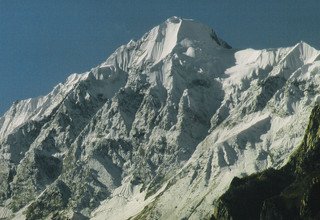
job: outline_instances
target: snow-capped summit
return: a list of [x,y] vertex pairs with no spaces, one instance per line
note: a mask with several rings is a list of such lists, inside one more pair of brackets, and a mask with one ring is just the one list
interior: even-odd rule
[[144,219],[202,219],[211,215],[214,201],[225,191],[233,177],[247,175],[271,167],[282,166],[290,154],[300,142],[312,107],[319,99],[317,94],[320,90],[320,70],[319,51],[302,42],[292,47],[260,50],[249,49],[241,50],[233,49],[207,26],[192,20],[172,17],[149,31],[140,39],[119,47],[105,62],[85,73],[71,75],[66,82],[57,86],[46,96],[16,102],[0,120],[0,180],[0,206],[0,216],[15,215],[22,218],[39,219],[61,216],[79,218],[84,216],[96,219],[125,219],[129,218]]
[[226,42],[219,38],[211,28],[205,25],[190,19],[183,19],[175,16],[168,19],[163,23],[153,28],[138,41],[131,41],[126,45],[121,46],[107,61],[106,64],[111,64],[115,62],[115,57],[117,62],[123,69],[127,69],[129,65],[140,66],[144,64],[155,64],[164,59],[169,55],[176,53],[184,53],[191,57],[195,57],[198,50],[202,50],[207,53],[218,48],[231,48]]
[[[194,52],[195,50],[201,43],[201,47],[210,50],[220,46],[225,47],[229,47],[223,40],[219,39],[215,33],[211,28],[207,26],[190,19],[184,19],[176,17],[171,17],[162,24],[154,28],[144,36],[140,46],[141,54],[138,62],[143,60],[147,62],[157,62],[161,60],[176,49],[182,50],[183,48],[187,54],[191,56],[195,56]],[[175,48],[177,47],[182,47],[182,48]]]

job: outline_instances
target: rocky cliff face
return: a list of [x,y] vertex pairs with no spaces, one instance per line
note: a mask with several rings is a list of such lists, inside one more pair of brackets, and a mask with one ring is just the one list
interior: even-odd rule
[[289,162],[282,168],[278,170],[270,169],[258,174],[251,175],[242,179],[234,178],[231,183],[229,190],[220,198],[215,214],[215,218],[220,219],[283,219],[319,219],[320,215],[320,160],[320,139],[319,135],[320,123],[320,107],[318,104],[312,111],[307,129],[302,142],[298,149],[292,155]]
[[66,82],[55,87],[51,93],[43,97],[16,102],[0,120],[0,215],[31,219],[67,217],[102,219],[172,219],[183,218],[196,219],[208,217],[212,214],[212,203],[226,190],[234,176],[243,176],[272,167],[280,167],[300,141],[307,124],[307,119],[317,99],[317,93],[320,89],[319,66],[319,51],[302,42],[293,47],[263,50],[234,50],[208,27],[194,21],[172,17],[147,33],[139,40],[120,47],[102,64],[85,73],[71,75]]

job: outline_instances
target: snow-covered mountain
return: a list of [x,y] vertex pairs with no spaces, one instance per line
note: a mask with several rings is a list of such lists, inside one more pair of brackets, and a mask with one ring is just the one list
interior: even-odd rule
[[320,89],[320,52],[302,41],[293,47],[261,50],[248,49],[242,50],[233,49],[210,28],[195,21],[173,17],[149,31],[139,41],[131,41],[117,49],[104,63],[83,74],[72,74],[65,83],[57,85],[47,96],[15,102],[0,120],[0,217],[37,219],[62,217],[105,219],[202,219],[212,215],[215,202],[226,189],[234,176],[243,176],[263,170],[269,167],[280,167],[287,161],[289,156],[302,139],[312,107],[320,100],[317,95]]

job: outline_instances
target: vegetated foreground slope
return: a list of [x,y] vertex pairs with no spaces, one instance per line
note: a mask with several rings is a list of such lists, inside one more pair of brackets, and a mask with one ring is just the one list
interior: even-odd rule
[[320,138],[319,134],[320,126],[320,107],[318,104],[312,111],[307,129],[302,142],[298,149],[292,155],[289,162],[282,169],[276,170],[271,168],[263,172],[240,179],[236,177],[232,181],[229,189],[219,200],[215,215],[217,219],[288,219],[320,219]]
[[139,40],[120,47],[102,64],[85,73],[71,75],[64,84],[59,84],[48,96],[16,102],[0,120],[0,215],[34,219],[61,217],[68,217],[102,219],[176,219],[183,218],[196,219],[210,217],[213,203],[226,189],[234,176],[244,176],[272,167],[281,167],[301,139],[320,87],[319,62],[319,51],[302,42],[292,47],[262,50],[234,50],[208,27],[195,21],[173,17],[149,31]]

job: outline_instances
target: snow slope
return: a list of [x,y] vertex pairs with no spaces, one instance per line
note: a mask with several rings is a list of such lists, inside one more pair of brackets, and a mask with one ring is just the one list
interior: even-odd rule
[[127,219],[131,217],[138,219],[201,219],[211,215],[217,198],[225,191],[234,176],[243,176],[272,167],[281,167],[301,140],[312,108],[319,98],[320,81],[319,74],[319,51],[302,42],[292,47],[260,50],[249,49],[241,50],[233,49],[208,27],[193,20],[172,17],[150,31],[137,41],[131,41],[117,49],[104,63],[83,74],[71,75],[64,84],[59,84],[48,96],[16,102],[0,120],[0,177],[4,180],[0,184],[0,205],[11,209],[19,217],[49,218],[55,216],[85,216],[95,219]]

